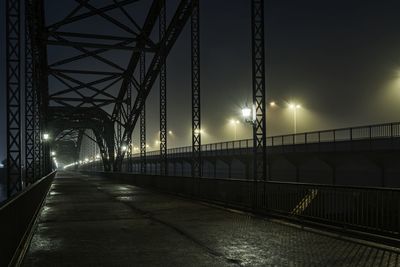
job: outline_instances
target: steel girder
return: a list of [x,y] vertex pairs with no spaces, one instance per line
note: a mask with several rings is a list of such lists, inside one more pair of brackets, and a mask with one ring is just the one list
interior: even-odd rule
[[265,101],[266,97],[265,86],[265,67],[264,22],[264,0],[252,0],[251,10],[252,32],[252,59],[253,103],[255,110],[255,120],[253,124],[253,133],[254,165],[254,179],[259,180],[266,180],[266,167],[267,163],[266,158],[266,108]]
[[[146,162],[146,108],[144,104],[140,113],[140,149],[141,169],[141,173],[145,174],[147,169]],[[142,52],[140,56],[140,85],[143,86],[144,84],[145,75],[146,69],[146,61],[145,63],[146,57],[145,52]]]
[[[160,144],[160,170],[162,175],[168,175],[167,149],[167,138],[168,134],[167,129],[167,83],[166,62],[166,58],[164,58],[161,66],[159,79],[160,81],[160,136],[159,140]],[[166,9],[165,0],[163,0],[162,9],[160,10],[159,21],[159,38],[161,46],[165,46],[164,39],[166,28]]]
[[[28,10],[25,10],[25,178],[26,184],[30,184],[34,182],[35,178],[35,106],[37,103],[35,96],[35,91],[33,79],[33,59],[30,24],[29,22],[31,17]],[[30,10],[31,6],[29,0],[25,0],[25,8],[29,8],[27,9]]]
[[199,6],[198,2],[194,5],[191,20],[191,58],[192,80],[192,177],[200,177],[202,170],[201,147],[201,116],[200,81],[200,37]]
[[[144,82],[139,91],[131,110],[128,115],[124,133],[122,139],[122,143],[128,144],[130,140],[132,132],[139,118],[147,97],[151,90],[159,74],[162,64],[172,48],[191,15],[194,7],[198,2],[198,0],[181,0],[171,21],[165,33],[164,41],[165,45],[161,46],[156,50],[148,67]],[[114,170],[120,170],[125,153],[125,151],[118,151],[114,166]]]
[[114,125],[106,112],[95,108],[77,108],[69,109],[65,107],[49,107],[50,114],[48,124],[50,129],[54,129],[52,133],[56,138],[58,142],[65,139],[60,135],[65,130],[71,130],[71,129],[79,131],[77,138],[77,150],[79,155],[81,140],[84,129],[90,129],[93,131],[96,138],[96,142],[99,147],[101,157],[106,171],[111,171],[111,167],[114,159]]
[[21,148],[21,68],[21,5],[20,0],[6,0],[6,71],[7,89],[7,178],[7,193],[9,197],[22,189],[22,180],[21,165],[22,161]]

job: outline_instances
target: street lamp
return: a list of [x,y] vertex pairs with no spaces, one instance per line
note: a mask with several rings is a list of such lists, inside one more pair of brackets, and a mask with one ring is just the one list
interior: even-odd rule
[[237,138],[237,126],[240,122],[239,120],[231,119],[230,122],[230,124],[234,126],[234,140],[238,139]]
[[48,133],[44,133],[43,136],[43,140],[47,141],[47,139],[48,141],[50,137]]
[[242,109],[242,115],[246,121],[250,120],[251,118],[252,112],[251,108],[250,108],[246,106],[243,108]]
[[297,110],[301,108],[301,105],[296,103],[290,103],[289,106],[289,108],[293,110],[293,114],[294,118],[293,120],[294,124],[294,134],[298,133],[297,132]]

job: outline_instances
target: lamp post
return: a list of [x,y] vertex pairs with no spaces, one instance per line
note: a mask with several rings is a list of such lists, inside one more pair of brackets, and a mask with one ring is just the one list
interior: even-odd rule
[[237,127],[239,123],[240,125],[240,121],[235,119],[231,119],[230,122],[230,124],[234,126],[234,140],[238,139],[237,138]]
[[296,103],[291,103],[290,105],[289,103],[289,108],[293,110],[293,116],[294,130],[294,134],[298,133],[297,132],[297,110],[301,108],[301,105]]

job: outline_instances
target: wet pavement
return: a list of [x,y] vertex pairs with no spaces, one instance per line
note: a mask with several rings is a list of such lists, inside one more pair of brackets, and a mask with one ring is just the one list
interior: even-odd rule
[[202,204],[197,202],[154,192],[130,185],[111,181],[104,178],[66,173],[59,173],[54,182],[36,227],[32,241],[24,261],[24,266],[400,266],[400,253],[394,249],[385,249],[340,239],[267,220]]

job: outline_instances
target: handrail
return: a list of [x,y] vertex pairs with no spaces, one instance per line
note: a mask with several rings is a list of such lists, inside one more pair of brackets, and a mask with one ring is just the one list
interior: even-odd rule
[[[372,125],[351,127],[317,131],[305,132],[293,134],[289,134],[274,136],[268,136],[266,142],[269,147],[292,145],[317,144],[331,142],[338,142],[360,140],[370,140],[375,139],[400,137],[400,122],[394,122]],[[201,151],[217,151],[235,149],[246,149],[253,147],[253,139],[243,139],[239,140],[228,141],[206,144],[201,145]],[[192,146],[180,147],[167,149],[167,155],[182,154],[192,152]],[[158,150],[146,152],[146,156],[155,156],[160,155],[160,151]],[[141,154],[137,153],[132,155],[132,158],[136,158]]]

